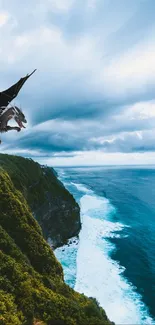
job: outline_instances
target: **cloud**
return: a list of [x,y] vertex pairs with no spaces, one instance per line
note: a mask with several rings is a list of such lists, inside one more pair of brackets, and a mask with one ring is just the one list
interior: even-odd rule
[[153,152],[141,153],[109,153],[107,156],[107,153],[103,153],[102,151],[93,151],[89,152],[82,152],[78,154],[73,157],[60,157],[62,158],[56,157],[33,157],[34,160],[38,161],[42,164],[45,164],[51,166],[88,166],[115,165],[137,165],[154,164],[155,158],[155,153]]
[[[126,53],[118,58],[113,60],[107,68],[106,73],[107,80],[113,87],[114,91],[112,95],[119,96],[129,96],[130,94],[135,95],[135,94],[139,95],[143,92],[146,94],[150,89],[154,88],[153,85],[155,81],[155,39],[151,39],[141,43],[137,45]],[[114,90],[114,84],[116,86]],[[113,79],[113,83],[111,82]]]
[[57,153],[66,152],[67,154],[71,154],[75,151],[86,151],[101,150],[107,152],[125,152],[154,150],[155,101],[138,103],[128,107],[122,108],[122,112],[111,116],[109,118],[103,117],[102,120],[85,119],[77,120],[54,119],[38,124],[32,128],[30,127],[22,133],[18,134],[14,133],[9,135],[9,140],[8,138],[8,134],[4,135],[4,143],[8,139],[8,147],[10,143],[17,150],[26,148],[29,150],[38,151],[38,155],[54,155]]
[[122,133],[116,137],[104,139],[101,138],[96,141],[98,144],[99,142],[102,147],[102,149],[106,152],[122,152],[126,153],[131,152],[145,152],[149,151],[149,152],[153,151],[154,153],[155,149],[155,145],[154,140],[155,134],[155,130],[153,131],[136,131],[128,133]]
[[120,152],[126,154],[140,152],[151,152],[155,150],[153,141],[155,125],[155,91],[154,87],[155,81],[155,40],[154,36],[155,26],[153,13],[155,8],[154,1],[136,0],[118,0],[117,4],[111,0],[63,0],[27,1],[27,5],[24,10],[19,0],[12,2],[6,0],[0,6],[0,27],[3,32],[0,36],[1,45],[0,58],[0,70],[1,74],[0,87],[4,89],[8,87],[22,76],[37,67],[37,72],[27,81],[16,100],[16,104],[21,105],[27,117],[29,127],[19,134],[13,133],[2,134],[3,144],[0,151],[7,152],[13,150],[18,154],[36,157],[53,156],[56,161],[63,158],[71,161],[77,158],[79,152],[87,152],[109,154]]
[[52,0],[54,1],[49,1],[49,4],[51,8],[51,10],[56,11],[60,11],[64,12],[69,11],[69,10],[71,7],[74,1],[75,0]]
[[0,12],[0,27],[4,26],[7,22],[9,18],[9,14],[6,12]]

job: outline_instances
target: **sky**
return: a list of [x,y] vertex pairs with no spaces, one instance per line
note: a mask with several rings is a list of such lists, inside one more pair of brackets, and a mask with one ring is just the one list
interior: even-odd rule
[[28,122],[27,128],[18,133],[12,131],[1,135],[2,142],[0,152],[20,155],[31,158],[41,163],[56,166],[138,164],[155,164],[155,21],[154,17],[155,7],[155,0],[27,0],[25,7],[20,0],[0,0],[0,91],[4,90],[16,82],[19,78],[36,69],[35,73],[25,84],[16,99],[13,103],[22,108]]

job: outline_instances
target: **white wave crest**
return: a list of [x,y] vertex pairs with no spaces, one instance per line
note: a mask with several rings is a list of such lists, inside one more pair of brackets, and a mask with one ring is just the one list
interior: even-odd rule
[[85,186],[83,184],[79,184],[71,182],[71,184],[75,186],[76,187],[78,191],[88,193],[93,193],[93,191],[89,189]]
[[64,274],[64,278],[66,282],[67,283],[72,287],[74,287],[75,282],[76,278],[76,262],[78,246],[79,241],[77,237],[73,237],[68,241],[67,245],[65,245],[54,250],[55,255],[62,265],[63,266]]
[[[104,219],[104,216],[112,212],[113,208],[107,199],[97,197],[89,195],[85,195],[81,198],[80,205],[81,203],[82,221],[82,229],[80,233],[78,253],[77,254],[77,270],[75,290],[88,296],[91,296],[96,298],[105,310],[109,318],[117,324],[152,324],[152,320],[149,316],[147,310],[141,300],[141,296],[137,294],[131,284],[130,285],[123,276],[124,267],[122,267],[116,262],[111,259],[109,255],[114,246],[105,239],[107,238],[121,236],[117,233],[122,231],[127,226],[117,222],[115,223]],[[98,219],[96,216],[96,211],[100,212],[100,216],[98,213]]]
[[[74,278],[75,282],[74,289],[79,292],[91,297],[95,297],[103,308],[104,308],[110,320],[114,321],[117,325],[121,324],[128,325],[133,324],[137,325],[142,324],[154,324],[153,319],[150,317],[147,309],[143,303],[140,295],[136,293],[133,286],[124,278],[123,273],[126,269],[110,258],[111,251],[115,249],[115,246],[106,239],[113,238],[127,237],[129,235],[123,235],[122,230],[129,226],[117,222],[113,222],[111,216],[117,212],[114,206],[112,206],[109,200],[103,197],[96,196],[94,192],[82,184],[70,182],[70,184],[67,179],[66,185],[73,185],[78,191],[84,194],[80,200],[81,211],[82,229],[80,233],[78,245],[72,243],[56,250],[56,256],[62,264],[64,269],[65,279],[68,284],[72,286]],[[61,180],[64,181],[64,175],[61,173]]]

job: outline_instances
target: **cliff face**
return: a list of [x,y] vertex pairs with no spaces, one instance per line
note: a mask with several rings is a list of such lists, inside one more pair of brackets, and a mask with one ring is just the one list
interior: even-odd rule
[[[56,260],[55,255],[43,236],[41,228],[31,212],[31,207],[37,215],[37,205],[39,201],[39,211],[44,208],[41,206],[46,203],[45,198],[48,198],[48,205],[52,194],[51,189],[55,189],[54,196],[56,200],[56,192],[59,198],[56,204],[56,211],[61,203],[60,198],[63,198],[65,206],[60,210],[64,213],[66,219],[61,221],[64,226],[65,221],[69,222],[70,215],[63,212],[69,210],[69,200],[71,207],[75,208],[72,213],[77,222],[79,208],[72,197],[64,188],[60,182],[55,179],[48,168],[43,169],[37,164],[31,161],[18,157],[0,155],[0,166],[4,165],[0,170],[0,325],[102,325],[111,324],[107,318],[103,309],[99,307],[95,299],[89,298],[77,293],[65,284],[63,278],[63,272],[60,263]],[[52,233],[57,242],[57,237],[56,228],[53,232],[52,226],[48,226],[48,228],[44,230],[47,236]],[[63,230],[61,235],[62,241],[67,235],[67,230]],[[45,216],[45,211],[39,214],[42,223]],[[51,177],[52,184],[49,183],[48,177]],[[53,220],[50,213],[49,223]],[[48,197],[44,194],[45,188]],[[56,202],[53,200],[50,207]],[[31,187],[34,191],[28,191]],[[61,215],[57,213],[57,219]],[[79,229],[75,227],[75,232]]]
[[67,239],[78,234],[81,226],[80,219],[80,210],[78,205],[72,195],[67,191],[63,185],[57,178],[55,171],[51,168],[42,166],[30,159],[25,159],[21,157],[0,154],[0,166],[6,170],[10,176],[16,188],[21,191],[28,203],[36,219],[39,223],[42,229],[45,239],[51,239],[50,241],[54,247],[65,243]]

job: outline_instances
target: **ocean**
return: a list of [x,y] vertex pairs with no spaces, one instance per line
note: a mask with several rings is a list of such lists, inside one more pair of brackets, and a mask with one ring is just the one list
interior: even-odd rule
[[66,245],[55,250],[55,254],[63,266],[66,283],[79,292],[91,297],[95,297],[106,312],[109,318],[117,324],[155,324],[155,167],[110,167],[107,166],[103,167],[86,167],[56,168],[59,177],[66,187],[74,196],[81,208],[81,214],[82,228],[79,235],[79,239],[74,238]]

